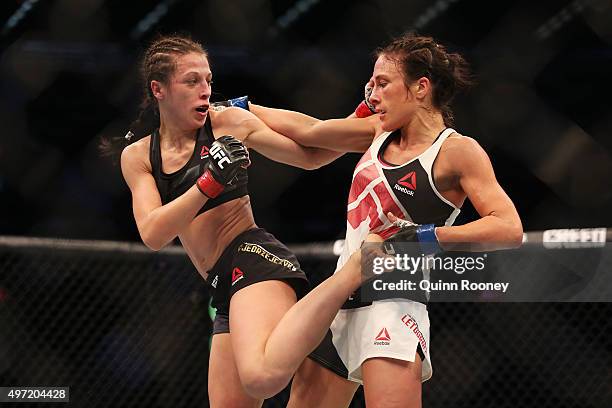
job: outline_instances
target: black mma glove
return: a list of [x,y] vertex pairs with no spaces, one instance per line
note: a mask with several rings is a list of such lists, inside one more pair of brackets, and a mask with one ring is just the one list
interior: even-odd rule
[[[384,241],[384,248],[386,253],[392,255],[400,253],[409,253],[413,256],[428,255],[432,255],[442,251],[435,233],[435,224],[427,224],[419,225],[405,220],[399,219],[393,224],[401,229],[398,232]],[[418,245],[410,244],[412,243],[418,243]]]
[[225,135],[214,141],[209,151],[210,157],[203,174],[198,179],[196,185],[203,194],[212,199],[218,196],[224,189],[236,176],[240,168],[246,168],[250,165],[250,161],[248,151],[242,142],[232,136]]

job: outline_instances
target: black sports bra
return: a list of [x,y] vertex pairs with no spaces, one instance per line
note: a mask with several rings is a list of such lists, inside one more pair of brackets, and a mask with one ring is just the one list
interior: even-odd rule
[[[204,126],[198,130],[197,137],[192,156],[182,168],[170,174],[165,174],[162,169],[159,128],[151,134],[150,149],[150,160],[155,181],[162,200],[162,204],[166,204],[183,194],[196,183],[209,159],[209,150],[215,139],[212,130],[210,116],[208,116]],[[246,169],[241,169],[231,185],[227,186],[218,197],[208,200],[204,206],[199,210],[198,215],[223,203],[247,195],[248,191],[247,187],[248,177]]]

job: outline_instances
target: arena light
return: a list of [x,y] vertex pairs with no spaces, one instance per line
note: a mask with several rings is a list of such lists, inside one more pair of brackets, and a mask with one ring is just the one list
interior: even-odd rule
[[275,26],[269,30],[272,35],[276,35],[280,31],[284,30],[288,28],[293,24],[304,14],[308,11],[314,6],[320,2],[320,0],[301,0],[297,2],[282,15],[276,19]]
[[426,26],[435,19],[444,13],[451,5],[460,0],[439,0],[429,7],[414,21],[413,26],[414,29],[421,29]]
[[26,0],[11,16],[7,21],[4,26],[2,30],[2,34],[3,36],[7,34],[17,26],[31,11],[39,0]]
[[167,14],[171,7],[178,0],[165,0],[159,3],[136,24],[135,28],[131,31],[130,35],[131,39],[138,39],[147,32],[154,26]]
[[550,18],[536,30],[535,35],[539,40],[545,40],[568,23],[583,11],[587,7],[592,4],[595,0],[575,0]]

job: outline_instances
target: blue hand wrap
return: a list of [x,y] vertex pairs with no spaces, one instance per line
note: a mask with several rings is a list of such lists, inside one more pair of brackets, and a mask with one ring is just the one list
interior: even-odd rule
[[240,97],[231,99],[228,100],[229,106],[233,106],[241,108],[247,110],[249,110],[248,100],[248,96],[244,96]]
[[435,234],[435,224],[425,224],[417,227],[416,231],[419,242],[423,251],[425,255],[429,255],[438,253],[442,251],[439,245],[438,239]]

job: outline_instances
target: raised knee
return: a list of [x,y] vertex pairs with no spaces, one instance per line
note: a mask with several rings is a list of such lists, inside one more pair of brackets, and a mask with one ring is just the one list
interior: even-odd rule
[[365,241],[368,242],[382,242],[384,241],[382,237],[381,236],[376,234],[371,233],[369,234],[368,234]]
[[275,395],[285,388],[291,379],[291,374],[279,372],[272,372],[268,370],[258,369],[254,369],[240,374],[241,381],[244,388],[247,393],[254,398],[261,399],[266,399]]

